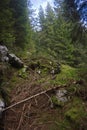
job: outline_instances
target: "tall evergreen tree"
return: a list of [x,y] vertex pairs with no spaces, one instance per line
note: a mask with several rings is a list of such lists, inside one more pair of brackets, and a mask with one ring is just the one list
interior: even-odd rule
[[15,22],[14,25],[15,35],[16,39],[15,44],[21,47],[27,45],[25,44],[29,42],[30,34],[31,36],[30,32],[31,34],[30,29],[29,12],[28,7],[28,6],[30,3],[30,1],[26,0],[11,0],[10,5],[11,9],[12,7],[13,13],[13,17]]
[[53,25],[54,19],[55,15],[54,17],[54,12],[50,4],[48,2],[47,5],[46,10],[44,15],[44,12],[42,7],[40,7],[39,14],[39,18],[41,30],[40,31],[39,38],[39,42],[42,47],[47,51],[51,48],[50,47],[52,41],[50,40],[52,40],[53,32]]
[[39,11],[39,19],[40,29],[43,30],[44,30],[45,26],[45,16],[44,11],[42,7],[43,6],[40,6]]
[[82,53],[86,51],[85,50],[84,46],[86,37],[85,36],[84,28],[82,26],[80,19],[80,14],[79,14],[74,0],[64,0],[63,3],[63,15],[62,15],[64,19],[70,23],[71,21],[72,25],[72,29],[70,33],[71,39],[71,41],[74,47],[73,53],[74,59],[74,64],[78,64],[82,62],[81,61],[85,58],[82,57],[84,57],[84,53]]
[[7,44],[11,43],[9,44],[14,43],[15,40],[13,26],[14,22],[12,16],[12,12],[9,6],[10,0],[4,0],[0,1],[0,42],[7,43]]

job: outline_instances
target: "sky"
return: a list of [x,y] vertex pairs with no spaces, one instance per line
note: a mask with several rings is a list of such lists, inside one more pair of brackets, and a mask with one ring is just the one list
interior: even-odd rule
[[83,22],[83,27],[84,25],[87,29],[87,0],[75,0],[75,4],[77,5],[77,10],[79,13],[81,20],[82,24]]
[[53,1],[55,0],[31,0],[32,5],[33,3],[33,8],[36,9],[36,14],[38,14],[38,10],[40,6],[41,5],[45,11],[45,9],[48,1],[51,5],[53,5]]
[[[77,5],[77,11],[79,12],[81,20],[83,23],[87,27],[87,0],[75,0],[75,3]],[[38,9],[39,9],[40,5],[43,7],[44,10],[45,10],[48,1],[53,6],[53,2],[54,2],[54,0],[31,0],[31,2],[33,4],[33,7],[35,9],[36,12],[35,13],[36,13],[36,15],[38,15]],[[84,4],[85,3],[85,4]],[[83,6],[84,5],[84,6]]]

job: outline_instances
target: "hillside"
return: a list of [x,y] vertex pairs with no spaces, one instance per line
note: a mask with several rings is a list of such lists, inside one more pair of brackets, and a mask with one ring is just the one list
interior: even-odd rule
[[44,0],[42,3],[42,0],[35,1],[27,0],[4,0],[0,2],[0,130],[87,130],[87,14],[86,16],[87,8],[87,1],[81,0],[52,0]]
[[[87,126],[86,124],[87,120],[86,119],[87,113],[86,109],[87,105],[86,100],[87,96],[86,95],[86,81],[87,73],[85,73],[81,78],[80,75],[82,71],[83,73],[83,71],[73,68],[67,65],[62,65],[60,66],[60,70],[57,74],[50,73],[49,69],[53,69],[53,65],[57,63],[55,62],[50,65],[51,61],[45,58],[40,57],[39,62],[39,68],[37,65],[36,68],[32,69],[32,67],[27,69],[22,68],[22,69],[13,69],[12,75],[7,79],[9,84],[5,87],[10,88],[11,88],[9,95],[10,93],[10,103],[6,110],[5,109],[4,122],[4,129],[7,130],[11,129],[15,130],[25,130],[23,129],[30,130],[35,130],[33,129],[42,130],[46,130],[44,129],[51,130],[69,130],[77,130],[82,129],[86,130]],[[27,67],[31,65],[28,63],[32,63],[32,66],[37,64],[38,62],[37,58],[34,62],[27,62]],[[9,106],[19,102],[19,103],[14,106],[13,105],[10,109]],[[72,126],[72,121],[76,125]],[[24,100],[24,98],[26,101],[25,101],[21,103],[20,102]],[[32,97],[28,100],[27,100],[26,99],[30,97]]]

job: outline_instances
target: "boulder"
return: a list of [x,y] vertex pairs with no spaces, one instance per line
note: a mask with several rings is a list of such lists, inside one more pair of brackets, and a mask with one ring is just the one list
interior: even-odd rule
[[0,61],[4,62],[8,62],[9,59],[7,55],[8,55],[8,50],[6,46],[4,46],[0,45]]
[[22,68],[24,65],[22,61],[19,59],[21,58],[19,58],[14,54],[8,54],[9,62],[12,66],[18,68]]
[[21,58],[19,58],[14,54],[9,54],[7,47],[3,45],[0,45],[0,61],[2,62],[6,62],[10,63],[13,67],[20,68],[24,67],[23,66],[23,62],[19,59]]

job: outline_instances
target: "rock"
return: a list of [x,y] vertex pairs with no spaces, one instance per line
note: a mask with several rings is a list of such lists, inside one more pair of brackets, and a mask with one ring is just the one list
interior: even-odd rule
[[21,58],[19,58],[14,54],[9,54],[8,51],[7,47],[3,45],[0,45],[0,61],[2,62],[6,62],[10,63],[13,67],[20,68],[22,68],[24,66],[22,61],[19,59]]
[[22,68],[24,65],[22,61],[14,54],[10,54],[8,55],[9,61],[9,63],[14,67],[18,68]]
[[63,89],[59,89],[61,90],[56,90],[55,92],[55,96],[54,94],[51,98],[53,104],[51,105],[54,105],[50,108],[55,107],[53,108],[58,107],[63,107],[65,103],[69,100],[67,96],[67,90]]
[[56,96],[58,100],[58,101],[63,102],[63,103],[68,101],[67,92],[67,90],[63,89],[58,90],[56,92]]
[[60,107],[64,106],[64,105],[69,99],[69,97],[67,95],[67,90],[63,89],[59,89],[61,90],[56,90],[56,93],[54,97],[53,98],[53,102],[54,106],[60,106]]
[[2,114],[4,107],[5,109],[5,104],[3,100],[1,98],[0,101],[0,118],[2,118]]
[[0,61],[4,62],[8,62],[9,59],[7,55],[8,55],[8,50],[6,46],[4,46],[0,45]]
[[67,90],[63,89],[59,89],[61,90],[56,90],[55,93],[56,94],[51,97],[53,105],[53,107],[63,107],[65,103],[69,100],[67,96]]

